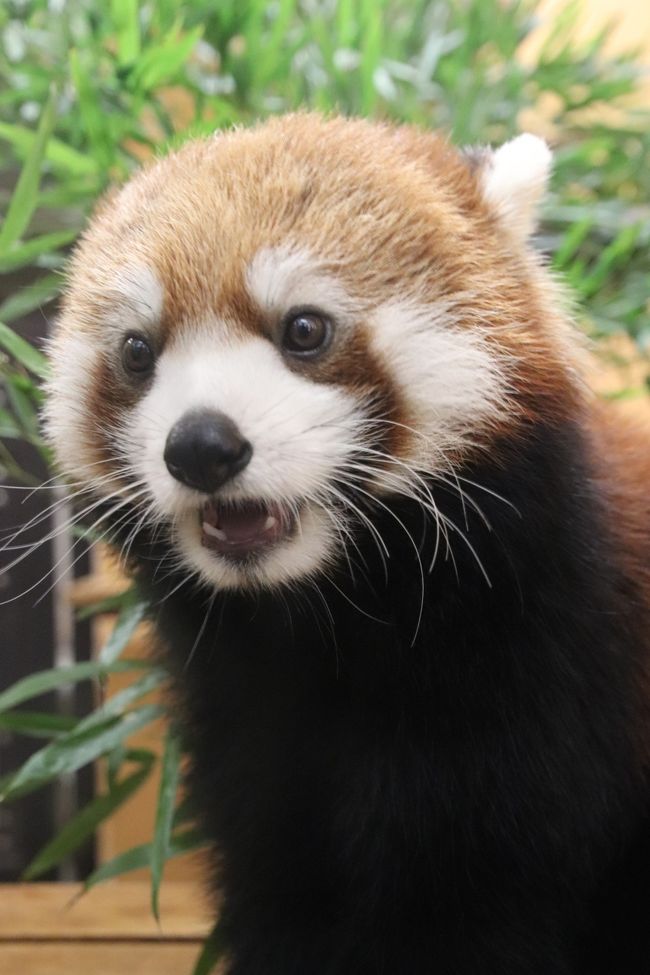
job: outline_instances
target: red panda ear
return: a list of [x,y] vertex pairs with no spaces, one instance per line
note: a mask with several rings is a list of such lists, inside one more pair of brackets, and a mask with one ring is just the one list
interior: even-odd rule
[[522,134],[495,150],[480,151],[469,158],[470,162],[477,168],[485,199],[514,237],[523,243],[535,229],[537,222],[537,210],[546,190],[552,165],[552,153],[544,140],[531,134]]

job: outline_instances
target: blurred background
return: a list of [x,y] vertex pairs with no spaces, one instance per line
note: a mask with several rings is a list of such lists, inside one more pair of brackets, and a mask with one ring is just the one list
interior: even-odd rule
[[40,351],[54,317],[67,257],[98,195],[153,155],[191,136],[301,107],[407,121],[446,131],[457,144],[500,143],[525,129],[545,136],[555,148],[555,174],[536,244],[573,291],[578,325],[593,338],[599,359],[593,378],[602,395],[626,400],[630,409],[644,409],[648,390],[650,327],[648,244],[650,239],[650,6],[646,0],[591,0],[583,5],[559,0],[265,0],[151,0],[0,0],[0,485],[0,567],[0,793],[0,879],[36,878],[101,880],[149,869],[156,891],[165,861],[169,878],[195,877],[197,864],[188,853],[202,846],[182,799],[171,804],[182,761],[167,729],[159,692],[164,678],[147,663],[148,642],[142,607],[102,548],[89,555],[87,542],[57,484],[32,491],[52,476],[38,430],[39,382],[48,370]]

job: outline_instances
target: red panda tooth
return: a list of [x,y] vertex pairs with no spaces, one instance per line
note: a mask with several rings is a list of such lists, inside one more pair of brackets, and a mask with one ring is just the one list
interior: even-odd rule
[[218,539],[223,541],[227,540],[227,536],[225,532],[215,527],[208,522],[204,520],[202,524],[202,528],[205,533],[210,536]]

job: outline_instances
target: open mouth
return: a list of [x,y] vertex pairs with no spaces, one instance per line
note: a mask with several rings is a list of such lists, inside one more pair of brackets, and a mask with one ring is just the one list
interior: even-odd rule
[[232,559],[241,560],[253,555],[260,554],[291,536],[297,527],[296,515],[288,511],[286,507],[274,502],[248,501],[226,504],[211,500],[206,502],[200,511],[201,535],[201,544],[209,550]]

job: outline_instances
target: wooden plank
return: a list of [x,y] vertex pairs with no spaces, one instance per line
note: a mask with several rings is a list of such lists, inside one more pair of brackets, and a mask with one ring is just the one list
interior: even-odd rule
[[128,583],[123,577],[104,574],[100,575],[92,575],[81,577],[68,586],[67,593],[70,603],[76,608],[80,609],[122,594],[129,588]]
[[206,896],[200,885],[187,882],[164,882],[161,889],[161,923],[159,928],[151,914],[148,884],[114,881],[97,887],[71,905],[73,899],[80,889],[78,884],[0,884],[0,941],[76,939],[81,940],[110,938],[121,939],[202,939],[211,928],[211,919]]
[[135,943],[41,942],[34,944],[3,944],[0,948],[0,967],[3,975],[190,975],[200,950],[199,943]]

